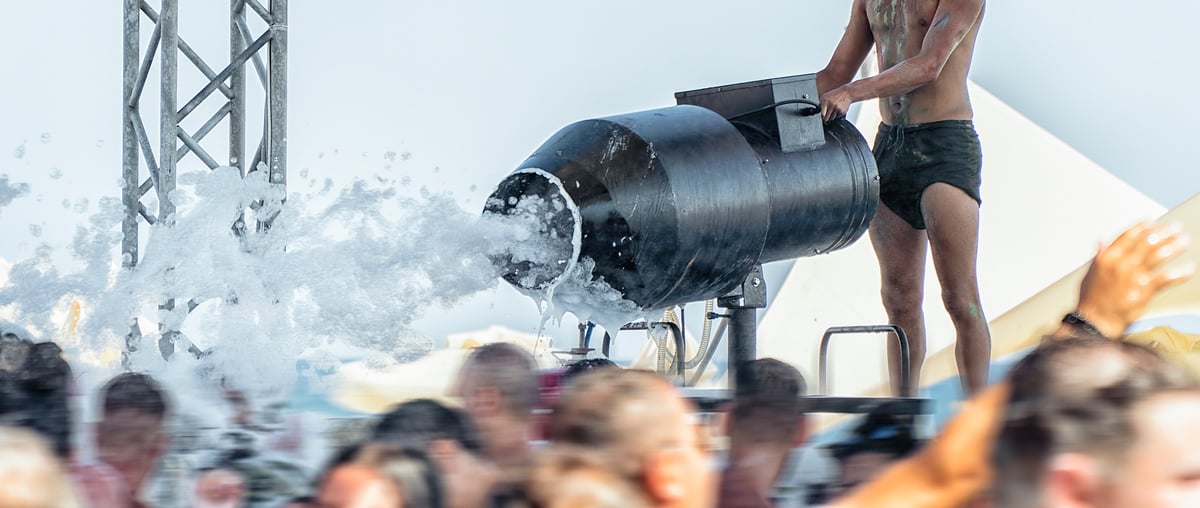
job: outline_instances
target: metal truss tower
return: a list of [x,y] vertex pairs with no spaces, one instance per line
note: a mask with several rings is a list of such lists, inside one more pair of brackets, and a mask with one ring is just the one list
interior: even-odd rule
[[[258,0],[230,0],[228,24],[221,28],[229,34],[228,62],[215,69],[179,36],[179,0],[162,0],[158,11],[146,0],[124,0],[123,179],[123,267],[134,267],[139,261],[139,232],[143,223],[174,225],[175,205],[168,196],[175,190],[178,162],[191,153],[211,169],[224,165],[238,168],[243,173],[266,170],[271,182],[285,186],[287,162],[287,0],[269,0],[266,7]],[[246,159],[248,98],[246,79],[246,65],[251,62],[263,89],[263,132],[248,164]],[[159,70],[157,137],[147,130],[141,102],[154,64]],[[179,107],[179,58],[182,54],[208,81]],[[228,126],[228,151],[222,164],[200,143],[224,121]],[[210,108],[219,104],[219,108],[194,132],[184,129],[183,121],[203,106]],[[171,354],[178,331],[160,329],[164,338],[159,342],[165,358]],[[255,38],[247,21],[247,9],[265,21],[267,29]],[[152,22],[153,30],[142,55],[142,16]],[[151,210],[142,200],[153,190],[157,201],[157,210]],[[138,334],[135,330],[127,340],[127,353],[137,348]],[[230,226],[240,235],[246,233],[242,219]],[[164,302],[162,309],[174,309],[175,301]],[[269,227],[269,223],[260,222],[259,227]],[[189,301],[189,311],[196,305]],[[209,4],[210,0],[192,4]]]
[[[138,263],[139,218],[150,224],[173,224],[175,206],[167,196],[175,189],[178,161],[191,153],[210,168],[226,165],[238,168],[243,174],[265,168],[272,183],[286,184],[287,64],[287,0],[270,0],[266,8],[257,0],[230,0],[229,33],[229,62],[216,72],[180,37],[178,0],[161,0],[161,10],[156,12],[147,0],[124,0],[123,180],[123,264],[130,268]],[[249,165],[245,157],[247,132],[246,65],[252,62],[265,94],[264,130]],[[153,64],[157,61],[160,73],[159,83],[160,91],[157,140],[152,140],[143,120],[142,98]],[[181,53],[209,81],[182,106],[178,108],[178,58]],[[200,144],[213,129],[227,119],[229,132],[227,159],[223,165]],[[196,132],[189,133],[182,126],[182,121],[210,100],[224,103]],[[247,9],[265,20],[268,29],[255,38],[247,22]],[[154,27],[145,55],[141,55],[141,16],[147,17]],[[142,200],[153,189],[158,201],[157,212],[148,209]],[[267,52],[267,64],[263,62],[262,52]]]

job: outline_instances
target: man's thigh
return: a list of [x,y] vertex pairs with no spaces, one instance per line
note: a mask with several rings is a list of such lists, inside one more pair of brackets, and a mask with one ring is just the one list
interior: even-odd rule
[[977,293],[977,276],[976,272],[979,225],[979,203],[961,189],[945,183],[936,183],[929,186],[922,195],[922,211],[926,222],[931,254],[944,293],[949,291]]
[[884,293],[893,289],[915,291],[919,295],[924,282],[925,262],[928,241],[925,230],[916,229],[882,203],[878,204],[876,214],[869,227],[869,235],[879,263]]

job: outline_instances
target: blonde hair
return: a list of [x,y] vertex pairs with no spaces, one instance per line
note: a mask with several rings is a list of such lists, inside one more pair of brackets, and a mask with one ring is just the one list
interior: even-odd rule
[[553,444],[538,457],[526,488],[531,505],[536,508],[645,508],[652,504],[631,480],[616,475],[605,466],[603,459],[590,450],[569,445]]
[[24,429],[0,426],[0,486],[0,508],[79,508],[71,483],[61,464],[46,443],[44,439],[35,433]]

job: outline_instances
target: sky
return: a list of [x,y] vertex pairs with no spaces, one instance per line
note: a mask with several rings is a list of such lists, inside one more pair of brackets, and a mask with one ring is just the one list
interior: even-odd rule
[[[850,0],[752,0],[736,6],[713,0],[570,2],[542,0],[474,1],[291,2],[289,25],[289,191],[308,192],[330,179],[338,185],[379,175],[410,179],[407,189],[451,193],[464,209],[479,209],[495,185],[556,130],[578,120],[672,105],[675,91],[816,71],[823,67],[840,36],[849,13]],[[988,5],[971,78],[1059,137],[1169,209],[1200,190],[1189,138],[1200,106],[1186,99],[1200,83],[1200,75],[1184,50],[1189,21],[1200,16],[1200,3],[1156,0],[1136,4],[1106,0],[1006,0]],[[7,2],[0,24],[0,66],[7,70],[0,91],[0,179],[29,185],[29,192],[0,208],[0,257],[11,263],[29,257],[43,244],[61,251],[104,198],[119,196],[120,163],[122,15],[120,1],[66,0],[58,2]],[[434,311],[418,324],[435,337],[501,323],[526,332],[537,328],[535,305],[502,285],[450,309]],[[227,1],[190,1],[181,6],[180,34],[215,66],[227,53]],[[180,57],[180,104],[202,85],[199,75]],[[206,144],[219,160],[224,132],[218,129]],[[152,82],[142,108],[153,118],[156,90]],[[188,157],[180,171],[200,169],[200,161]],[[143,18],[143,40],[152,26]],[[776,284],[786,267],[774,269]]]

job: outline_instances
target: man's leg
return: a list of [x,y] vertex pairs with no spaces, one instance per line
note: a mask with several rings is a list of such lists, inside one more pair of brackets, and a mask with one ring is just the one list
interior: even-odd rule
[[991,341],[986,319],[981,308],[976,271],[979,223],[979,207],[976,201],[961,190],[945,183],[936,183],[927,188],[922,197],[922,208],[927,227],[933,262],[939,278],[943,301],[956,329],[956,357],[964,392],[969,396],[980,391],[986,385],[991,351]]
[[910,393],[900,393],[901,380],[900,375],[901,354],[895,340],[888,340],[888,358],[892,392],[904,396],[914,396],[919,383],[921,369],[925,355],[925,337],[922,305],[927,239],[925,231],[915,229],[881,202],[869,229],[870,237],[880,265],[882,301],[890,323],[901,326],[909,340]]

